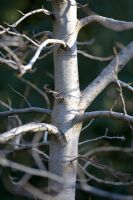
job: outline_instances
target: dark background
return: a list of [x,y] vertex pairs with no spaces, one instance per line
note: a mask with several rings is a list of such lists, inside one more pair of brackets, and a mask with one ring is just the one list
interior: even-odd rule
[[[133,30],[120,32],[116,32],[106,29],[95,23],[84,28],[79,35],[78,41],[84,41],[94,39],[94,43],[88,46],[80,47],[90,54],[103,57],[113,55],[113,47],[120,43],[125,46],[132,40]],[[132,133],[127,123],[111,120],[103,120],[95,120],[89,128],[84,131],[81,135],[80,141],[101,136],[105,134],[105,129],[108,128],[109,130],[108,134],[111,136],[125,136],[125,141],[112,140],[114,141],[106,140],[102,140],[95,142],[91,142],[81,146],[79,149],[80,155],[96,147],[111,146],[132,147]],[[11,87],[25,96],[27,89],[27,85],[23,83],[16,77],[17,73],[6,65],[0,65],[0,100],[4,101],[8,103],[10,99],[13,108],[27,107],[28,106],[22,97],[14,92]],[[133,0],[122,0],[118,1],[114,0],[89,0],[91,1],[83,0],[78,2],[83,4],[90,3],[87,12],[90,10],[104,16],[127,21],[133,21]],[[20,10],[25,13],[29,12],[29,11],[43,7],[47,9],[51,9],[51,4],[49,1],[39,0],[26,0],[22,1],[12,0],[13,1],[5,0],[0,0],[0,22],[3,26],[5,21],[10,25],[22,16],[16,10]],[[44,59],[36,62],[35,66],[36,70],[34,73],[29,73],[24,76],[25,80],[29,80],[43,90],[44,85],[48,84],[50,88],[54,88],[54,82],[52,78],[50,78],[48,72],[53,75],[53,65],[52,54]],[[102,70],[110,62],[101,62],[85,58],[81,55],[79,55],[79,70],[81,89],[84,89]],[[118,101],[112,110],[123,112],[122,105],[116,85],[111,84],[102,92],[92,104],[89,110],[109,110],[116,100]],[[100,163],[105,164],[119,170],[133,174],[133,160],[132,155],[129,155],[121,153],[111,153],[98,154],[97,158]],[[42,14],[38,14],[24,20],[17,28],[20,33],[24,33],[30,36],[34,33],[46,30],[52,31],[52,20]],[[1,168],[0,198],[4,200],[18,200],[27,199],[13,194],[14,192],[8,184],[8,178],[9,173],[14,174],[15,172],[4,169]],[[125,194],[132,194],[133,186],[114,186],[96,183],[96,182],[92,180],[88,183],[96,187],[105,189],[109,191]],[[28,92],[27,98],[32,106],[42,107],[46,107],[47,105],[42,96],[30,88]],[[14,153],[10,158],[20,162],[32,166],[33,162],[31,158],[30,152],[23,151],[18,153]],[[120,80],[127,82],[133,82],[133,74],[132,61],[120,72],[119,76]],[[133,99],[133,95],[125,89],[123,89],[123,93],[126,103],[126,109],[129,114],[133,114],[133,107],[132,103]],[[86,200],[90,199],[95,200],[100,199],[100,198],[92,196],[84,192],[77,190],[77,200],[81,199]],[[21,116],[22,123],[30,122],[34,119],[38,119],[40,115],[29,114],[25,116]],[[6,131],[7,119],[0,119],[0,131]],[[39,178],[33,178],[32,183],[40,187],[45,183]],[[84,17],[88,14],[79,9],[78,12],[78,18]],[[99,175],[100,172],[92,168],[90,172],[95,175]],[[0,106],[0,111],[7,110],[1,104]],[[106,178],[107,174],[102,174],[101,177]],[[2,150],[6,146],[1,146]],[[19,173],[14,175],[19,177]],[[118,52],[121,50],[117,47]],[[51,103],[53,100],[50,96]]]

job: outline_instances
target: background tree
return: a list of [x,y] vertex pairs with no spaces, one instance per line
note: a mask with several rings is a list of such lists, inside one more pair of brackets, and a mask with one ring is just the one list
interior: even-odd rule
[[[123,172],[119,169],[113,169],[111,161],[106,158],[99,157],[100,152],[105,152],[105,157],[107,152],[122,152],[126,154],[126,159],[132,152],[132,148],[108,147],[110,143],[103,143],[105,147],[89,150],[93,147],[90,144],[91,141],[98,141],[104,139],[107,141],[113,140],[112,144],[123,146],[128,144],[120,142],[124,140],[123,134],[119,132],[125,121],[126,130],[128,126],[129,140],[131,137],[133,119],[129,112],[132,101],[128,100],[128,105],[123,94],[123,87],[132,92],[132,85],[119,80],[118,73],[123,69],[133,56],[132,52],[133,46],[131,41],[124,49],[124,45],[119,42],[116,43],[116,47],[111,46],[111,56],[103,57],[97,57],[85,52],[81,49],[83,45],[87,45],[88,50],[94,44],[95,40],[93,31],[88,34],[94,36],[90,41],[82,42],[76,39],[81,32],[81,38],[86,39],[81,29],[93,22],[97,22],[104,27],[103,31],[108,28],[114,31],[120,31],[132,29],[133,22],[126,22],[103,17],[90,10],[87,5],[79,5],[80,2],[70,1],[56,1],[52,0],[52,12],[43,8],[24,13],[19,11],[22,16],[14,23],[1,25],[1,56],[0,60],[2,64],[6,64],[18,72],[12,80],[15,82],[17,78],[22,82],[20,87],[26,86],[25,91],[20,92],[11,83],[9,87],[11,91],[21,97],[22,101],[13,98],[5,104],[6,94],[3,95],[2,106],[10,109],[0,113],[0,117],[15,116],[9,120],[4,126],[9,130],[0,135],[0,142],[5,144],[1,146],[2,152],[0,163],[2,167],[10,167],[24,173],[22,174],[10,172],[4,169],[2,173],[2,181],[8,190],[31,198],[34,196],[40,199],[75,199],[75,188],[100,196],[113,199],[132,199],[132,196],[121,194],[106,192],[97,188],[107,184],[110,190],[114,186],[121,186],[130,191],[132,183],[132,175],[129,168],[128,173]],[[103,135],[95,138],[92,133],[93,140],[81,137],[81,141],[86,140],[79,143],[79,147],[83,146],[78,153],[78,145],[80,133],[89,127],[95,118],[105,118],[104,123],[105,127],[110,126],[105,123],[108,118],[123,121],[116,127],[119,134],[108,134],[108,127]],[[77,53],[94,60],[103,61],[113,60],[105,65],[103,72],[101,68],[97,71],[92,68],[95,63],[88,62],[87,71],[91,75],[87,80],[88,87],[84,87],[84,82],[79,84]],[[39,62],[43,67],[39,73],[37,60],[42,59],[52,53],[54,51],[54,78],[49,87],[46,80],[43,90],[38,87],[44,79],[42,75],[45,71],[45,76],[53,78],[52,74],[44,70],[45,63]],[[33,32],[33,26],[29,27],[29,20],[25,18],[32,17],[36,14],[43,18],[46,14],[46,26],[50,17],[53,25],[53,33],[46,27]],[[113,83],[108,90],[103,94],[107,96],[104,107],[99,108],[99,104],[93,107],[90,107],[92,103],[101,92],[111,83]],[[38,185],[32,175],[49,178],[49,187],[47,191],[46,187],[46,180],[39,179]],[[44,108],[44,103],[35,98],[35,94],[30,89],[34,90],[45,99],[46,108]],[[87,13],[88,17],[79,16],[79,21],[77,17],[77,5],[81,11]],[[18,27],[24,20],[28,20],[27,27]],[[82,122],[91,120],[89,124],[82,129]],[[28,117],[19,117],[23,113],[32,113]],[[104,41],[108,40],[109,33],[104,33]],[[22,133],[29,133],[32,132],[38,132],[38,134],[26,134],[23,138]],[[32,156],[29,154],[25,157],[27,149],[32,152]],[[21,109],[14,109],[15,105],[20,105]],[[37,23],[41,19],[37,18],[33,23]],[[92,112],[84,112],[88,107]],[[41,118],[42,113],[49,117]],[[94,47],[95,53],[98,48],[95,44]],[[8,76],[14,76],[12,70]],[[83,61],[78,65],[83,68]],[[99,41],[103,43],[103,39],[99,37]],[[1,129],[3,129],[5,120],[2,124]],[[112,102],[108,99],[112,95]],[[119,99],[115,103],[116,95]],[[23,30],[29,30],[29,33],[24,32]],[[35,69],[34,64],[36,63],[37,71]],[[24,107],[25,102],[29,107]],[[42,107],[33,107],[37,105],[38,104]],[[77,51],[77,45],[81,48]],[[38,73],[41,77],[38,81]],[[132,77],[126,80],[132,81]],[[103,101],[102,97],[97,101]],[[94,108],[98,108],[98,111],[94,111]],[[38,116],[35,114],[35,119],[33,113],[38,113]],[[100,126],[104,122],[100,120]],[[41,155],[45,159],[43,163]],[[103,53],[101,47],[99,52]],[[49,164],[47,171],[47,160]],[[38,83],[34,83],[37,78]],[[49,149],[45,147],[49,144]],[[76,186],[76,176],[78,181]],[[84,72],[79,68],[82,74]],[[51,106],[54,100],[54,106]],[[37,189],[44,187],[46,189]],[[32,123],[26,124],[27,121]],[[47,64],[51,61],[47,60]],[[34,79],[33,83],[30,79]],[[18,165],[18,161],[22,163]],[[119,54],[119,49],[122,49]],[[47,154],[49,150],[49,157]],[[30,76],[28,72],[31,72]],[[131,146],[129,141],[129,147]],[[16,128],[10,127],[15,126]],[[31,167],[26,166],[27,164]]]

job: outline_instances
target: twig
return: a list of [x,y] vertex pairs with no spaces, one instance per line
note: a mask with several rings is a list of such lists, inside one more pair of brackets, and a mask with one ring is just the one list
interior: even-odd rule
[[88,124],[82,128],[82,132],[83,131],[87,128],[93,123],[94,119],[92,118]]
[[95,154],[98,154],[104,152],[118,152],[127,153],[128,154],[133,153],[133,148],[129,148],[117,147],[109,146],[111,147],[99,147],[92,150],[91,150],[85,154],[85,156],[90,157]]
[[[133,87],[129,84],[131,83],[126,83],[120,80],[119,81],[119,85],[120,83],[121,87],[123,87],[127,89],[132,92],[133,92]],[[116,80],[114,80],[114,83],[116,83]]]
[[26,97],[16,90],[10,85],[9,86],[9,87],[12,91],[18,95],[23,98],[29,107],[32,107],[30,103],[27,99]]
[[[78,165],[80,168],[85,174],[86,175],[91,179],[99,183],[101,183],[109,185],[113,185],[117,186],[124,185],[131,185],[133,182],[133,181],[126,181],[128,182],[122,181],[114,181],[104,180],[97,177],[89,173],[88,171],[84,170],[84,169],[80,164]],[[110,171],[111,170],[107,170],[107,167],[106,169],[108,172],[109,173]],[[105,167],[103,167],[104,169],[105,171]],[[110,174],[113,175],[111,172]]]
[[86,140],[82,142],[81,142],[78,144],[79,146],[89,142],[93,142],[98,141],[103,139],[116,140],[123,140],[121,141],[125,140],[125,137],[123,136],[111,136],[113,137],[110,136],[105,135],[92,139]]
[[47,104],[48,108],[50,108],[50,101],[47,95],[38,87],[36,87],[38,86],[34,84],[28,80],[24,79],[25,78],[19,77],[17,75],[18,80],[19,79],[24,83],[25,83],[35,90],[35,91],[43,97]]

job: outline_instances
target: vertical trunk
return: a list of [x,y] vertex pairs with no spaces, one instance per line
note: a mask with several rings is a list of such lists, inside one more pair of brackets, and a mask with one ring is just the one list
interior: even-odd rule
[[71,121],[78,112],[78,106],[80,98],[79,82],[78,77],[77,52],[76,40],[77,38],[76,28],[77,26],[77,11],[76,2],[73,0],[69,1],[63,0],[53,0],[53,9],[55,17],[54,22],[54,38],[59,39],[65,40],[69,47],[66,50],[56,45],[54,52],[54,56],[55,90],[65,99],[61,101],[58,99],[55,100],[55,104],[53,110],[52,121],[53,119],[53,124],[57,126],[66,135],[68,143],[64,146],[58,143],[53,139],[50,143],[50,153],[49,168],[50,172],[54,173],[64,178],[64,183],[69,180],[71,184],[66,186],[58,183],[51,180],[49,183],[49,188],[56,191],[57,193],[61,193],[54,199],[63,200],[75,200],[75,188],[77,165],[77,160],[70,164],[70,160],[78,156],[78,141],[81,125],[72,126]]

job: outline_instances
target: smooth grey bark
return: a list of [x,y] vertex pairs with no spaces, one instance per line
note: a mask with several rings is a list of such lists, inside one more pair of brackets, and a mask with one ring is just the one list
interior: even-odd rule
[[119,61],[116,72],[116,59],[113,60],[93,82],[87,86],[81,94],[79,87],[78,65],[77,58],[77,35],[80,28],[80,24],[77,18],[77,8],[75,0],[52,0],[54,19],[53,35],[54,39],[58,39],[64,41],[67,45],[66,49],[60,45],[56,45],[54,49],[54,69],[55,91],[57,91],[59,95],[55,99],[54,107],[52,113],[52,124],[56,126],[66,136],[67,144],[60,143],[53,138],[51,139],[50,144],[49,167],[50,172],[60,176],[64,178],[64,185],[57,181],[49,180],[49,190],[50,194],[53,194],[53,199],[58,200],[74,200],[75,198],[76,175],[77,171],[77,159],[73,159],[78,157],[78,143],[79,135],[81,131],[82,122],[80,120],[75,124],[73,123],[76,116],[83,114],[85,110],[105,87],[110,83],[115,80],[117,74],[132,57],[132,43],[125,49],[119,54]]
[[[68,47],[64,49],[61,46],[57,45],[54,50],[54,68],[55,90],[58,91],[60,96],[64,98],[60,99],[55,99],[55,102],[52,114],[52,120],[53,124],[61,130],[65,134],[67,141],[67,145],[60,144],[52,138],[50,144],[49,168],[50,172],[58,175],[64,178],[64,185],[52,180],[49,181],[49,189],[51,193],[54,192],[54,199],[63,200],[75,200],[75,190],[77,167],[77,161],[71,162],[72,159],[78,156],[78,141],[79,135],[81,128],[81,124],[77,124],[73,126],[71,122],[75,115],[79,113],[78,108],[79,103],[81,95],[79,87],[78,67],[77,60],[77,48],[76,44],[77,34],[77,7],[75,1],[61,1],[53,0],[54,21],[54,25],[53,30],[54,38],[58,39],[63,40],[67,43]],[[65,185],[68,181],[70,183]]]

